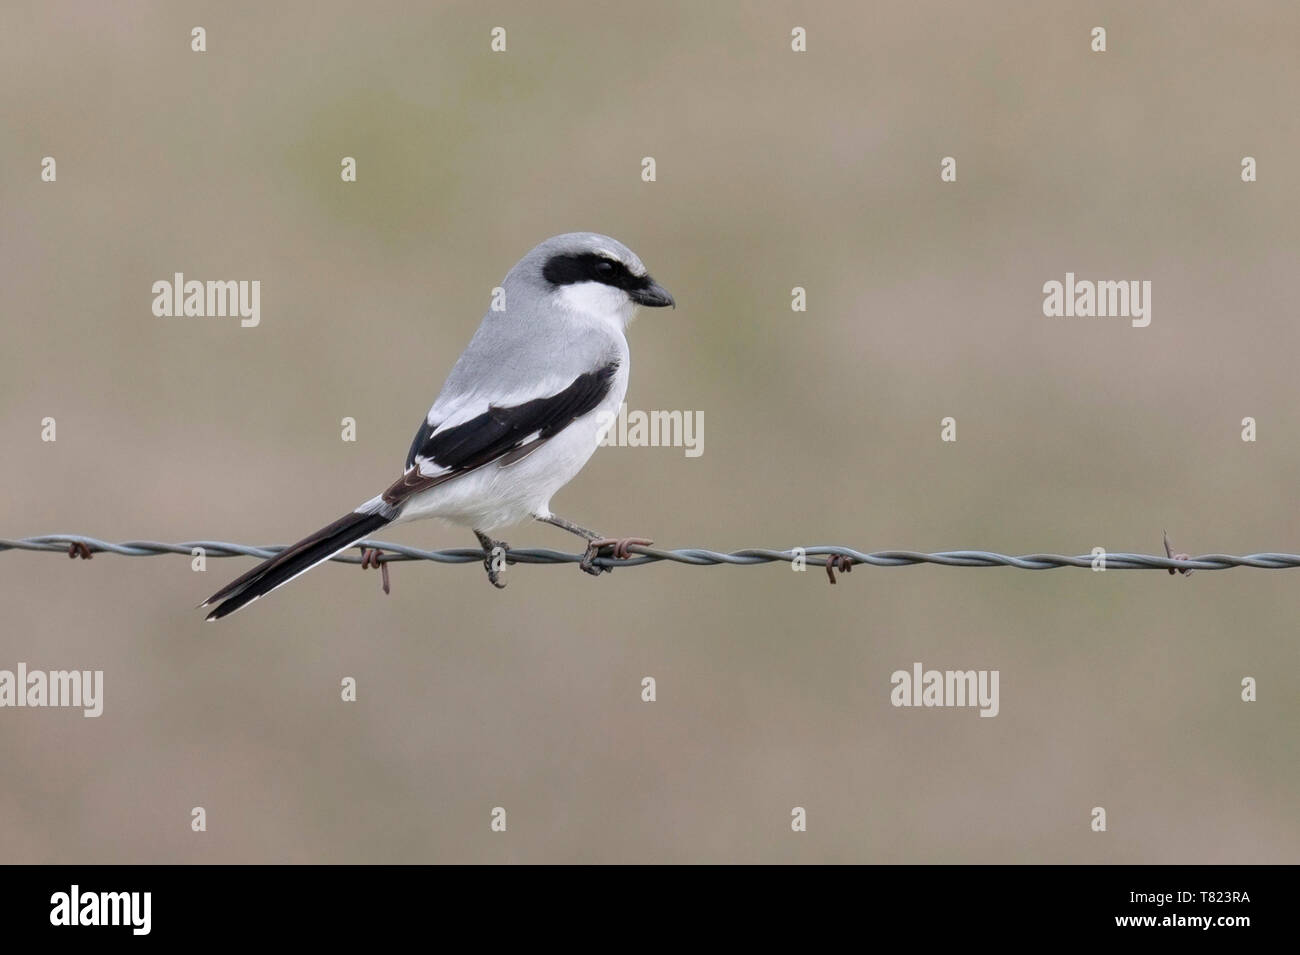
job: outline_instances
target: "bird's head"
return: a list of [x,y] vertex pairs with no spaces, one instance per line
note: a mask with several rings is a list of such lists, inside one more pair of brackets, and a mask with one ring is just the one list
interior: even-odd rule
[[639,306],[655,307],[676,306],[673,296],[655,281],[637,255],[620,242],[602,234],[587,232],[577,232],[554,236],[539,244],[512,269],[510,277],[525,283],[551,303],[577,313],[601,317],[616,317],[625,325]]

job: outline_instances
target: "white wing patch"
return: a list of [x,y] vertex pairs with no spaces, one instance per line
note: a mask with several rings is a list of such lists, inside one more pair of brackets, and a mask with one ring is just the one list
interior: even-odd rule
[[548,377],[527,389],[489,394],[477,391],[440,398],[431,408],[426,418],[435,435],[446,429],[463,424],[484,414],[492,407],[514,407],[539,398],[548,398],[560,393],[572,384],[572,378]]

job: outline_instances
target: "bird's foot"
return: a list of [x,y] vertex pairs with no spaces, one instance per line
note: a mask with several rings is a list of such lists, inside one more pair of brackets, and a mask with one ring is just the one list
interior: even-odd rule
[[382,551],[374,548],[363,548],[361,566],[363,570],[373,567],[380,570],[383,593],[387,596],[390,592],[390,583],[388,565],[387,560],[381,560]]
[[612,548],[609,556],[623,561],[633,556],[628,549],[631,545],[649,546],[653,544],[653,540],[635,537],[615,538],[598,537],[588,541],[587,548],[579,565],[580,569],[589,574],[595,576],[613,569],[607,566],[598,566],[594,562],[604,547]]
[[507,567],[507,556],[510,551],[509,545],[504,541],[496,540],[476,530],[475,533],[479,540],[484,553],[483,565],[490,583],[494,587],[498,589],[505,589],[506,583],[501,577]]
[[484,564],[488,579],[492,586],[498,589],[506,588],[506,582],[501,579],[501,574],[505,571],[507,564],[506,556],[510,550],[509,545],[503,541],[492,541],[493,547],[485,553]]
[[846,555],[840,555],[829,555],[826,559],[825,567],[829,580],[830,584],[834,585],[838,582],[835,575],[836,569],[846,574],[850,573],[854,564],[853,558]]
[[79,557],[84,560],[92,559],[93,555],[89,548],[84,542],[77,541],[75,542],[70,542],[68,546],[68,555],[71,560]]

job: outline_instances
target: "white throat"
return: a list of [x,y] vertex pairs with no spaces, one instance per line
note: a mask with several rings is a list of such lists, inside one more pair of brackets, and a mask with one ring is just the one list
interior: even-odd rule
[[555,293],[562,307],[584,320],[597,322],[611,326],[621,333],[636,315],[637,305],[625,291],[602,283],[588,281],[561,286]]

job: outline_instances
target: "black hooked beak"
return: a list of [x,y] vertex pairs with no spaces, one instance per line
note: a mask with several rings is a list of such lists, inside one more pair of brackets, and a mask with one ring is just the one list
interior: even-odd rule
[[630,290],[629,295],[637,304],[649,307],[659,307],[672,306],[675,310],[675,300],[669,292],[647,275],[646,279],[647,283],[643,287]]

